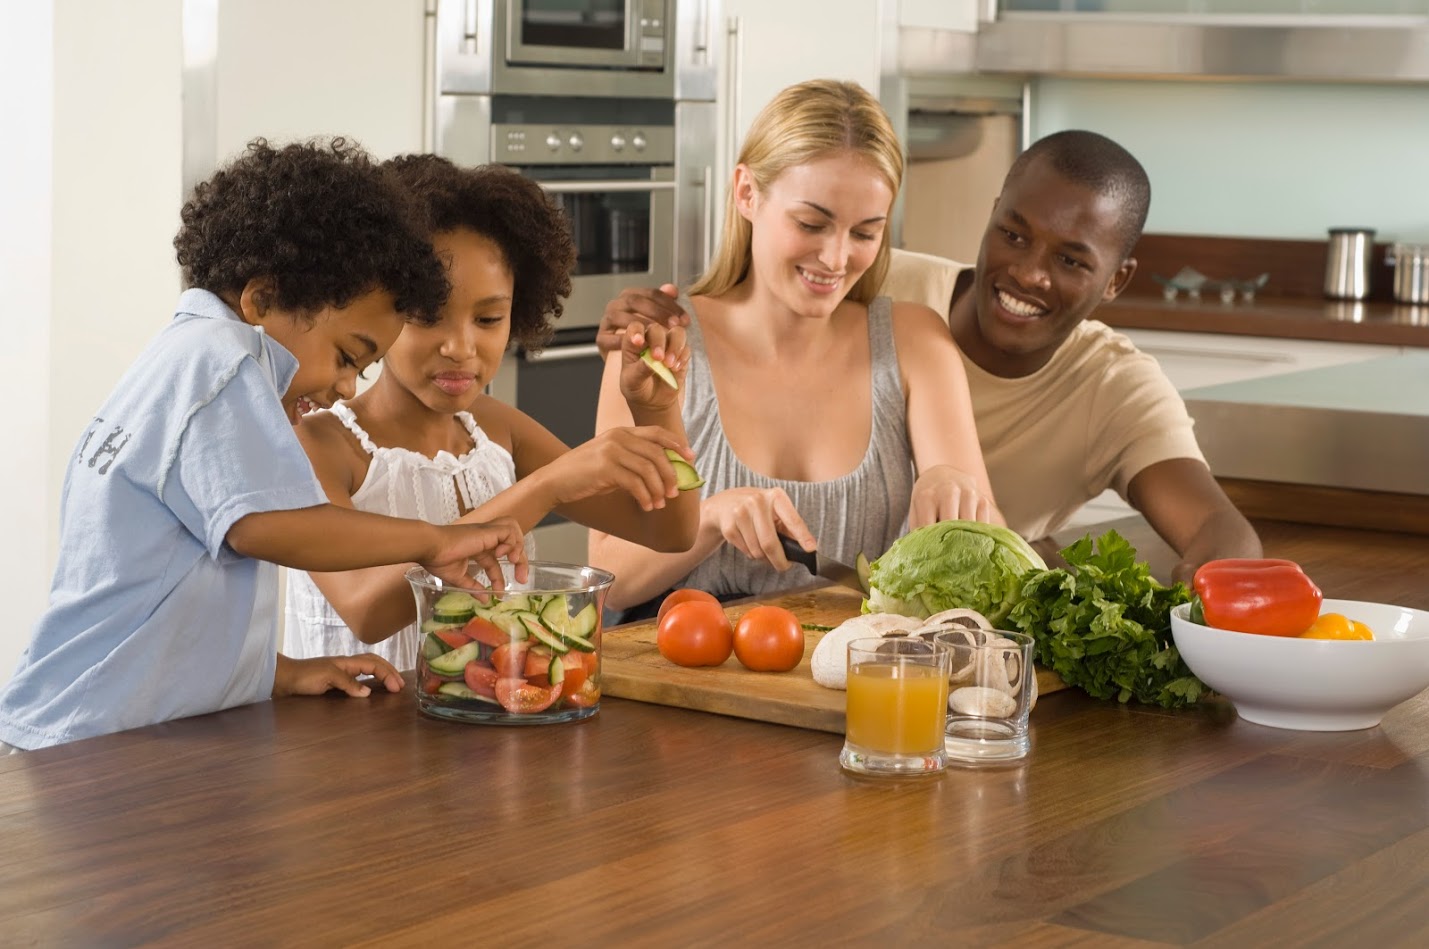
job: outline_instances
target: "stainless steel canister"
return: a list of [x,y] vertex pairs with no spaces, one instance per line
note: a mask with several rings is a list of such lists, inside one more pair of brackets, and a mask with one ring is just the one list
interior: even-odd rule
[[1429,304],[1429,244],[1395,243],[1386,259],[1394,267],[1393,294],[1396,301],[1409,304]]
[[1370,268],[1375,230],[1363,228],[1333,228],[1329,230],[1328,250],[1324,290],[1325,296],[1336,299],[1361,300],[1368,296],[1370,288]]

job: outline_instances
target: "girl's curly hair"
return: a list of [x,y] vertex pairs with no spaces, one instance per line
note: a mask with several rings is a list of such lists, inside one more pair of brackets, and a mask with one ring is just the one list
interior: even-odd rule
[[564,213],[536,183],[509,168],[493,165],[464,168],[435,155],[405,155],[384,163],[406,187],[425,210],[427,230],[433,233],[467,228],[493,241],[501,250],[514,280],[510,336],[528,349],[539,349],[554,333],[554,323],[563,313],[563,298],[571,293],[570,273],[577,256]]
[[343,307],[360,295],[380,288],[392,294],[396,309],[413,322],[434,323],[450,289],[443,268],[433,252],[420,209],[391,173],[380,167],[358,144],[342,138],[298,142],[275,148],[260,138],[251,142],[243,154],[196,187],[181,211],[182,226],[173,241],[186,287],[200,287],[219,294],[240,294],[251,278],[270,278],[275,286],[268,304],[308,316],[326,306]]

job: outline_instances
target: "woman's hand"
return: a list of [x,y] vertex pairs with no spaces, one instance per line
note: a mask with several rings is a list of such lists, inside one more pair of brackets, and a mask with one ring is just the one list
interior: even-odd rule
[[980,491],[974,478],[966,473],[949,465],[936,465],[921,473],[915,482],[911,495],[908,526],[910,530],[943,520],[960,519],[1002,524],[1004,519],[991,499]]
[[670,371],[678,385],[682,385],[690,356],[684,329],[680,327],[669,328],[656,324],[632,323],[622,341],[620,381],[621,392],[632,412],[662,412],[678,405],[678,389],[661,378],[640,356],[648,347],[652,359]]
[[790,537],[808,551],[816,550],[817,542],[785,492],[779,488],[760,488],[744,487],[725,490],[706,498],[702,508],[702,521],[716,528],[724,540],[753,560],[767,562],[781,573],[790,567],[779,539],[780,534]]
[[626,492],[646,512],[664,508],[667,500],[679,496],[676,471],[664,451],[671,449],[690,462],[694,461],[693,454],[676,436],[660,426],[611,428],[544,465],[537,476],[550,484],[557,506],[617,491]]
[[365,697],[371,694],[371,686],[358,681],[358,676],[370,676],[390,692],[399,692],[403,686],[403,679],[394,666],[377,655],[366,653],[353,656],[336,656],[297,660],[278,654],[272,698],[294,695],[319,695],[335,688],[353,697]]
[[487,586],[469,571],[473,560],[494,590],[503,590],[505,580],[500,561],[503,557],[515,568],[515,580],[523,583],[528,575],[523,533],[515,518],[500,517],[484,523],[460,523],[437,527],[438,545],[428,559],[420,564],[430,573],[448,583],[462,587]]

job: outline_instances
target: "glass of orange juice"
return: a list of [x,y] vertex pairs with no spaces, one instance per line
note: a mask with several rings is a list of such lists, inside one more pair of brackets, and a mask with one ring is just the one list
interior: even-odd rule
[[841,766],[853,772],[882,775],[933,774],[944,770],[946,763],[944,733],[952,652],[944,645],[915,638],[863,638],[849,643],[847,665],[846,739],[840,757]]

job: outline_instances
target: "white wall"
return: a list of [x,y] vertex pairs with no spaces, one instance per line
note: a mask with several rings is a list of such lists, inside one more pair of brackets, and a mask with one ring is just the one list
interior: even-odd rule
[[46,600],[57,549],[59,490],[68,458],[87,421],[138,352],[170,318],[180,284],[171,246],[181,197],[180,78],[180,0],[31,0],[0,5],[0,92],[5,102],[5,173],[0,180],[0,243],[6,263],[7,343],[0,350],[0,403],[9,408],[6,460],[0,464],[0,521],[7,527],[0,563],[0,601],[6,605],[5,623],[0,624],[0,682],[9,677]]
[[6,340],[0,348],[0,404],[8,408],[4,452],[0,454],[0,519],[5,525],[6,544],[0,545],[0,602],[6,603],[6,621],[0,625],[0,683],[8,679],[28,639],[29,627],[44,607],[49,580],[48,538],[50,534],[48,433],[51,419],[48,372],[50,343],[51,181],[53,74],[53,10],[50,2],[0,4],[0,97],[7,143],[0,150],[0,299],[5,301]]
[[423,0],[231,0],[219,6],[217,153],[221,162],[231,157],[258,135],[275,142],[322,135],[341,135],[354,139],[380,158],[422,150],[424,35]]
[[1322,240],[1333,225],[1377,227],[1379,240],[1429,240],[1429,206],[1420,183],[1429,145],[1429,85],[1401,85],[1095,80],[1044,78],[1034,83],[1032,109],[1034,139],[1065,128],[1087,128],[1107,134],[1129,148],[1146,166],[1154,187],[1147,229],[1154,232]]

